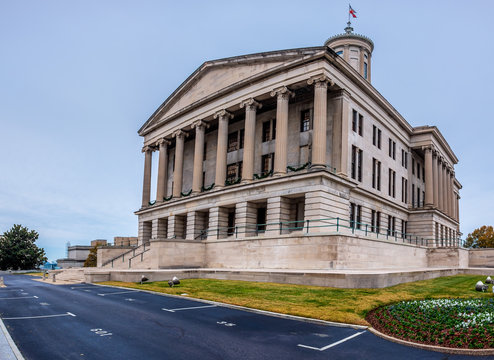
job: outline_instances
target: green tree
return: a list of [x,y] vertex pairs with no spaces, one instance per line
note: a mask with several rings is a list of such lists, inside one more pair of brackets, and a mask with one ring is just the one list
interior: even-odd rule
[[471,233],[469,233],[466,239],[465,246],[473,248],[494,248],[494,230],[492,226],[484,226],[476,229]]
[[91,249],[86,260],[85,261],[83,266],[86,267],[96,267],[97,265],[97,251],[98,245],[97,245],[92,248]]
[[14,225],[11,229],[5,232],[0,238],[0,270],[15,269],[26,270],[38,268],[42,264],[47,261],[44,249],[36,247],[35,242],[40,235],[34,230],[29,231],[29,229],[20,225]]

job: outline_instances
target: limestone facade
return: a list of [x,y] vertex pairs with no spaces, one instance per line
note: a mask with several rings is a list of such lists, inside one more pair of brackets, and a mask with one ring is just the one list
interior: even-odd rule
[[[139,219],[139,244],[160,242],[161,253],[177,256],[167,265],[167,258],[155,260],[158,267],[208,263],[203,259],[225,251],[232,253],[236,241],[242,241],[242,249],[249,249],[248,240],[255,259],[256,244],[263,239],[271,242],[278,236],[309,240],[314,235],[341,234],[369,239],[408,242],[423,247],[457,247],[460,233],[459,220],[459,192],[461,185],[455,177],[454,167],[458,159],[436,126],[412,127],[370,83],[370,63],[373,47],[371,40],[346,29],[347,33],[329,39],[324,46],[261,53],[205,62],[160,106],[138,132],[144,139],[144,175],[141,207],[136,213]],[[285,264],[297,254],[280,251],[280,262]],[[227,266],[227,262],[215,261],[215,267]],[[152,176],[156,176],[156,190],[151,187]],[[156,155],[158,159],[157,169],[151,168]],[[188,248],[193,258],[187,259]],[[247,265],[255,267],[255,260]]]

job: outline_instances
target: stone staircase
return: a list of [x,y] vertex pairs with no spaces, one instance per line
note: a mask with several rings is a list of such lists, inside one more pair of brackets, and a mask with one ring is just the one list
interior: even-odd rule
[[108,269],[151,269],[152,265],[150,264],[151,244],[149,243],[144,243],[135,248],[130,250],[111,259],[106,261],[102,264],[101,268]]

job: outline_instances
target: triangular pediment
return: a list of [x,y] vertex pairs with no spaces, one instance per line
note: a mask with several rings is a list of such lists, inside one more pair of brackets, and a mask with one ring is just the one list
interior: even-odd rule
[[200,67],[178,88],[169,97],[155,112],[139,131],[140,135],[159,121],[165,120],[175,115],[199,102],[225,91],[233,86],[248,82],[257,77],[281,70],[293,63],[301,60],[305,60],[310,57],[325,50],[326,48],[316,47],[310,48],[298,49],[248,55],[206,62]]

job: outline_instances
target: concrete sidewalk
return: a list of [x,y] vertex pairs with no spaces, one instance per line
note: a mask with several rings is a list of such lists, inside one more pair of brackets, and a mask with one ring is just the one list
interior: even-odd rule
[[0,359],[5,360],[24,360],[24,358],[21,354],[11,337],[9,333],[2,320],[0,318]]

